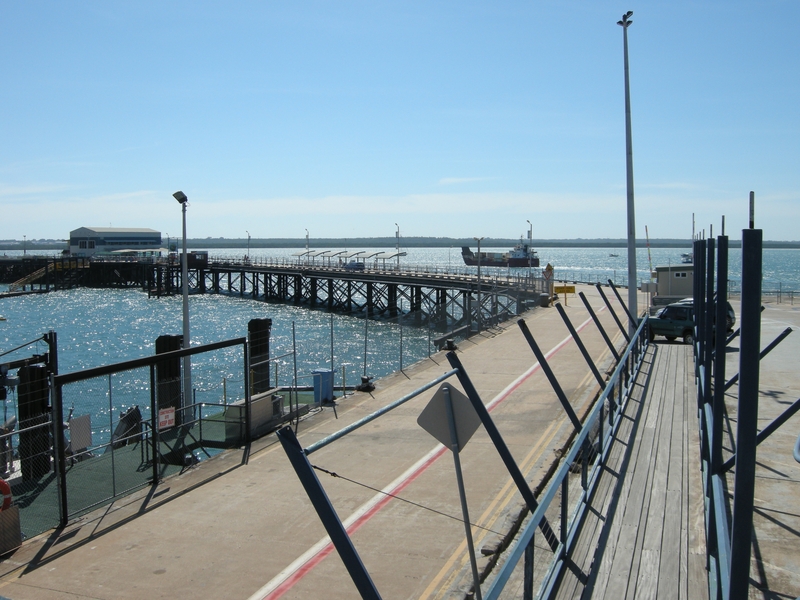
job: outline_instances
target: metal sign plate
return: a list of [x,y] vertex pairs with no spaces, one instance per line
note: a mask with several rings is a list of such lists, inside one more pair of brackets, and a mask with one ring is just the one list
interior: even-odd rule
[[420,414],[417,420],[418,424],[440,442],[449,448],[453,446],[451,438],[446,406],[445,389],[449,390],[449,393],[455,421],[458,444],[458,451],[460,452],[481,424],[480,419],[467,396],[459,390],[444,382]]

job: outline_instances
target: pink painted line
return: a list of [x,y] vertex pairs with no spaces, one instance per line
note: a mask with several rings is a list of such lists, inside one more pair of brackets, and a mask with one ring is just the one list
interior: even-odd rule
[[[286,570],[274,578],[253,595],[249,600],[277,600],[290,590],[334,550],[333,542],[322,540],[315,545],[320,548],[305,559],[301,558]],[[345,528],[351,536],[392,500],[391,495],[397,495],[421,475],[446,452],[447,447],[439,445],[397,482],[392,484],[366,504],[367,508]],[[487,411],[491,411],[506,399],[540,368],[541,363],[537,362],[504,389],[487,404]],[[571,334],[546,353],[545,357],[550,358],[566,346],[572,338]],[[575,331],[580,331],[592,322],[591,318],[583,322]]]
[[[448,450],[443,446],[439,446],[429,457],[410,474],[403,478],[398,484],[383,490],[379,500],[368,509],[346,528],[348,535],[352,535],[368,521],[392,499],[388,494],[396,495],[418,478],[433,463]],[[334,547],[329,540],[323,547],[306,561],[286,579],[271,591],[264,595],[258,593],[250,598],[261,598],[265,600],[276,600],[280,598],[326,557],[333,551]]]

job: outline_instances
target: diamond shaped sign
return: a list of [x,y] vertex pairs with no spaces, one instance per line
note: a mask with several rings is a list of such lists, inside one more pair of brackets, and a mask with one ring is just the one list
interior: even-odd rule
[[420,414],[417,420],[419,425],[445,446],[452,449],[454,445],[451,435],[447,411],[445,390],[448,390],[454,419],[457,438],[457,447],[460,452],[481,424],[480,419],[469,399],[464,393],[444,382]]

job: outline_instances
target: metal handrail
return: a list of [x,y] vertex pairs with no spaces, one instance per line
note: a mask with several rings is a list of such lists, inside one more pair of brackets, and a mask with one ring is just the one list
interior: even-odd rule
[[[553,477],[537,508],[527,522],[489,588],[484,594],[484,600],[495,600],[499,597],[539,526],[557,493],[561,490],[562,483],[570,474],[570,467],[586,444],[595,421],[602,420],[604,403],[619,385],[621,390],[628,359],[636,346],[641,342],[646,347],[648,343],[645,334],[647,330],[649,317],[645,316],[617,364],[603,391],[585,421],[582,429],[573,442],[571,448]],[[573,515],[577,514],[586,496],[591,494],[599,480],[599,468],[610,447],[608,442],[612,440],[633,387],[633,382],[644,357],[644,352],[640,352],[624,395],[618,396],[617,413],[614,423],[603,435],[602,450],[595,459],[587,486],[576,503]],[[557,578],[559,563],[563,563],[565,548],[569,546],[580,523],[580,519],[573,518],[565,542],[561,542],[554,551],[554,558],[542,582],[540,591],[552,586]],[[568,498],[562,498],[562,502],[568,502]]]
[[[538,507],[527,522],[489,588],[483,595],[484,600],[495,600],[499,598],[512,573],[519,562],[556,495],[561,489],[562,483],[570,473],[570,467],[586,444],[594,422],[602,418],[602,412],[605,402],[621,382],[631,354],[640,342],[647,346],[646,335],[649,317],[645,316],[620,359],[614,372],[609,379],[594,407],[585,420],[583,428],[573,441],[570,451],[563,460],[561,466],[553,477]],[[612,426],[603,433],[602,449],[594,461],[586,488],[576,501],[573,515],[577,514],[586,496],[591,495],[595,486],[599,481],[599,469],[608,453],[610,445],[633,387],[632,383],[644,357],[643,351],[638,356],[627,387],[617,403],[617,415]],[[564,551],[573,541],[582,520],[573,518],[564,542],[560,542],[554,553],[554,558],[541,584],[540,592],[553,586],[564,558]],[[561,502],[568,502],[568,498],[563,497]]]

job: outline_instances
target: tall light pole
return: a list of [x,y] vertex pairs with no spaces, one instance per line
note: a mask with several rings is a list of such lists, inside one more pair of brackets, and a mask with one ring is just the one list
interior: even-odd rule
[[250,232],[246,230],[247,237],[248,241],[247,252],[247,257],[249,260],[250,250],[250,241],[251,237],[249,233]]
[[[177,191],[172,196],[181,204],[182,210],[182,222],[183,248],[181,266],[183,309],[183,348],[188,349],[190,345],[188,290],[188,264],[187,247],[186,224],[186,207],[188,203],[188,197],[181,191]],[[192,404],[191,367],[191,361],[189,356],[183,357],[183,399],[182,408],[185,409]],[[181,417],[186,416],[182,413]]]
[[[623,28],[624,55],[625,116],[626,120],[626,164],[627,186],[627,226],[628,248],[628,286],[629,310],[632,316],[638,321],[636,259],[635,226],[634,195],[633,170],[630,99],[627,29],[632,23],[630,18],[634,12],[628,11],[617,24]],[[634,334],[639,322],[629,324],[629,331]]]
[[527,223],[529,224],[528,239],[528,248],[527,248],[529,267],[529,286],[532,282],[532,253],[531,249],[532,245],[532,225],[531,221],[526,219]]
[[480,249],[481,241],[485,238],[481,237],[474,237],[473,239],[477,241],[477,295],[478,309],[477,313],[478,331],[482,331],[482,316],[481,293],[481,254]]
[[399,226],[396,222],[395,225],[397,228],[396,235],[396,239],[397,269],[399,272],[400,268],[400,244],[399,246],[400,232]]

